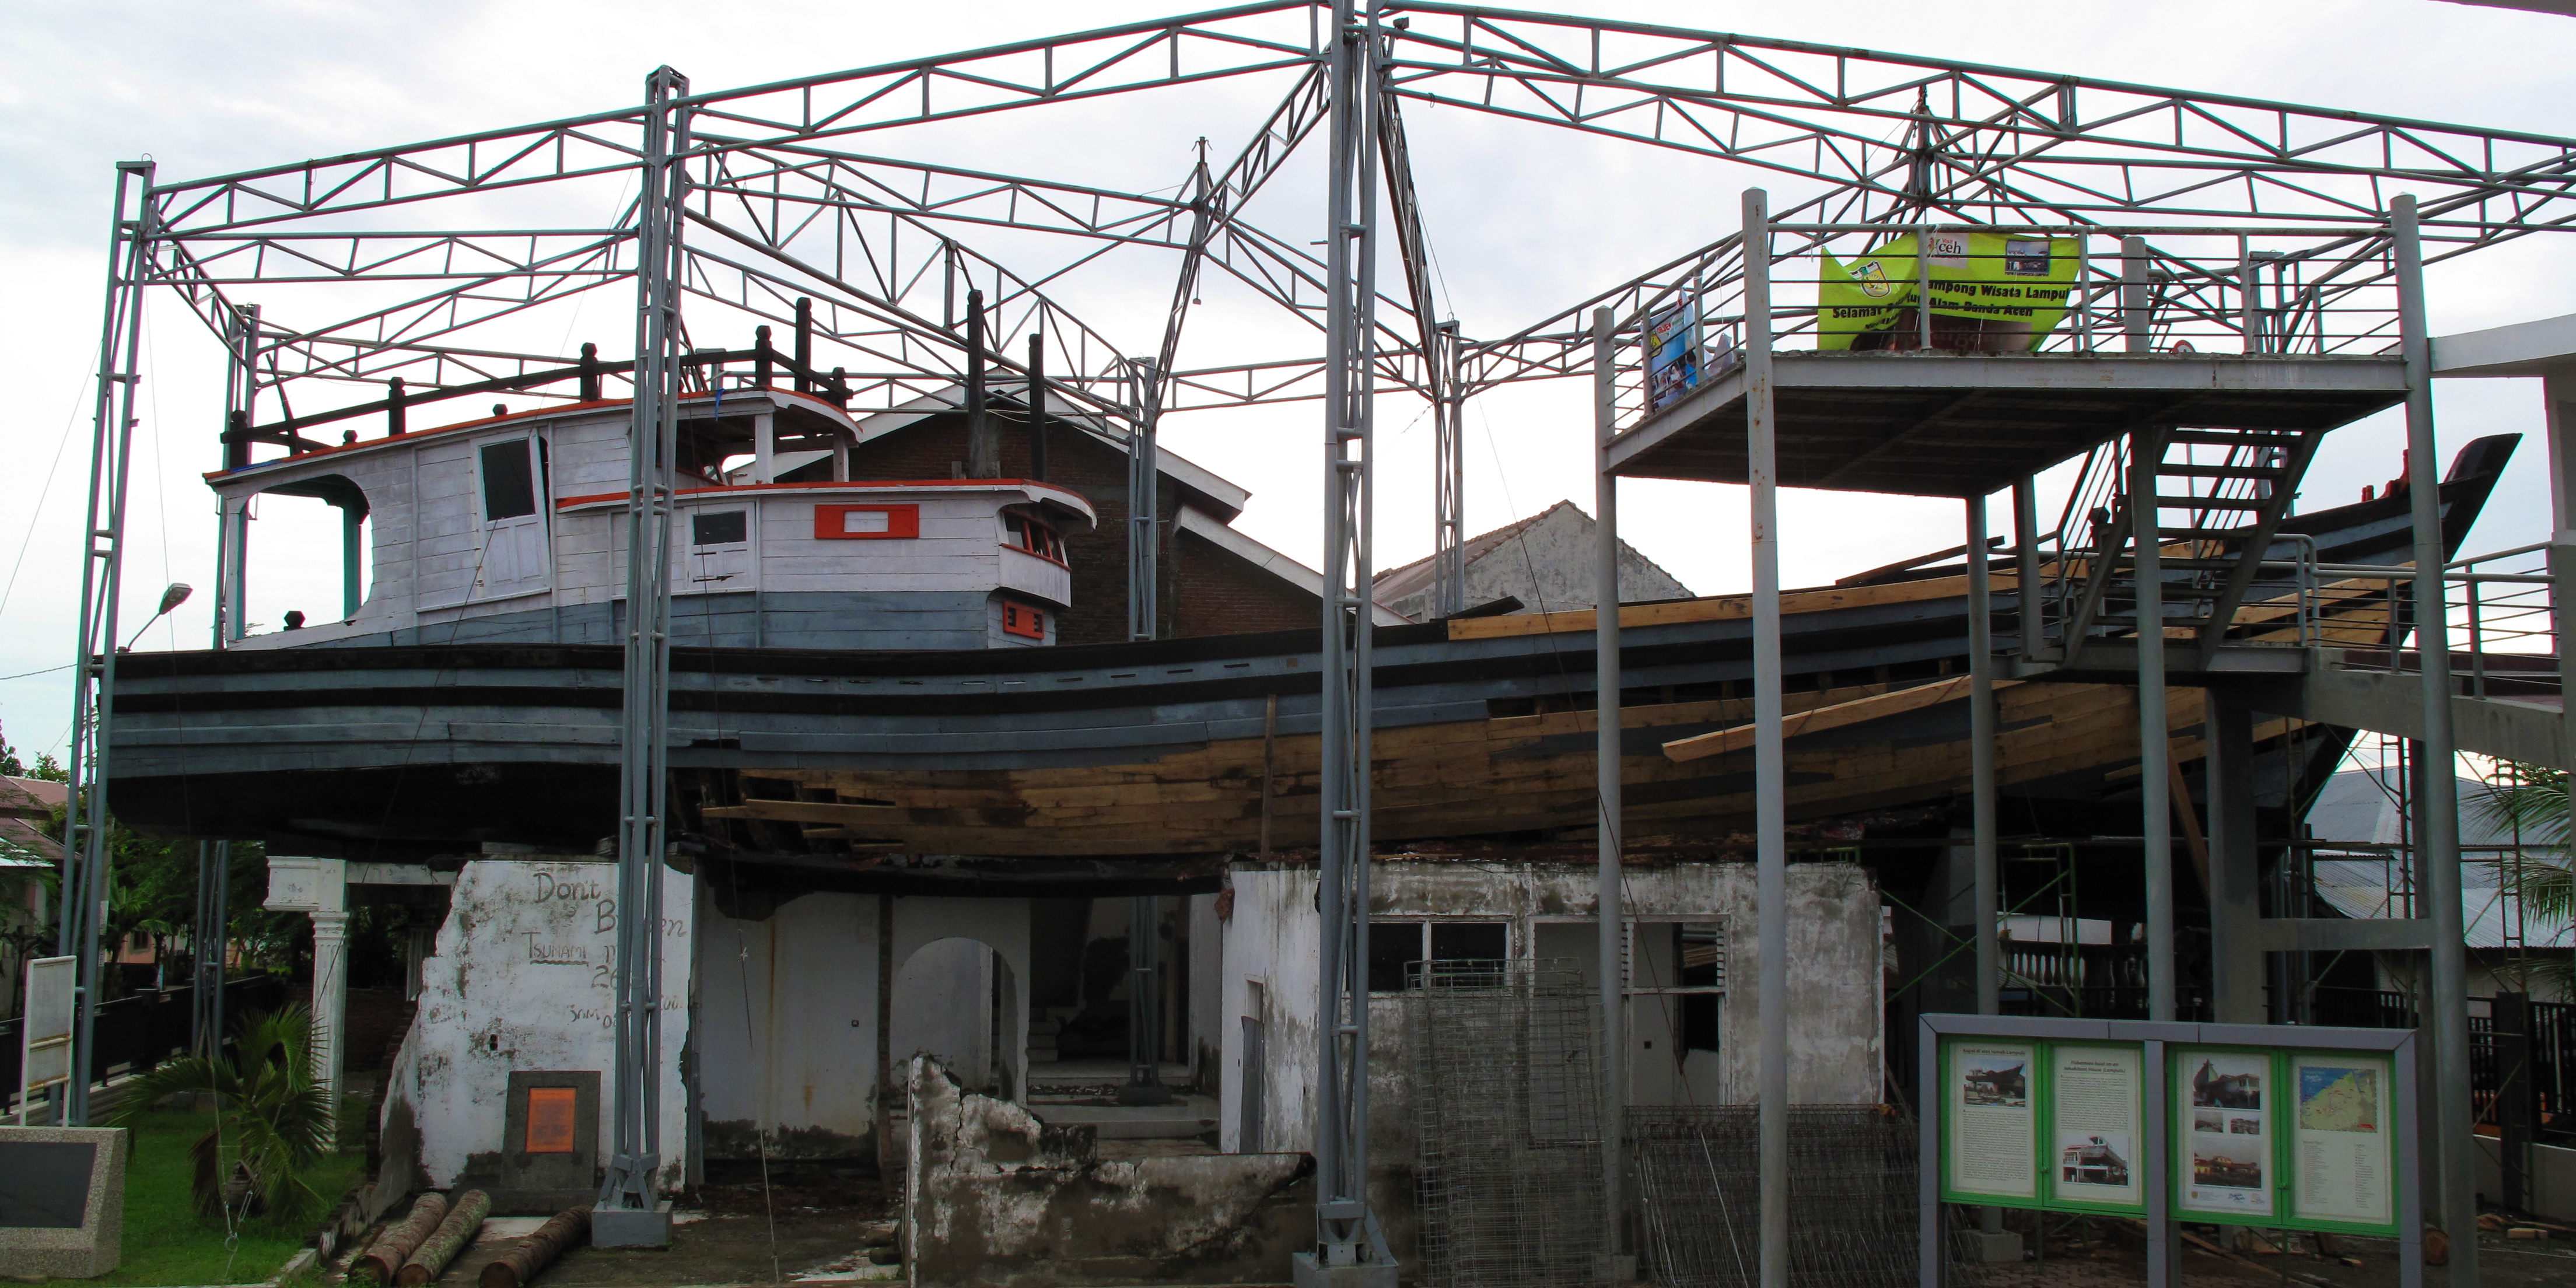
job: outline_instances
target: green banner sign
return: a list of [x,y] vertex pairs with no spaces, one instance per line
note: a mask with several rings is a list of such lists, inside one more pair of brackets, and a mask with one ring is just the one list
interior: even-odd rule
[[1818,304],[1819,350],[1916,347],[1917,297],[1927,287],[1937,346],[1988,352],[2030,351],[2063,320],[2079,265],[2077,240],[2006,231],[1939,232],[1902,234],[1846,264],[1823,254]]

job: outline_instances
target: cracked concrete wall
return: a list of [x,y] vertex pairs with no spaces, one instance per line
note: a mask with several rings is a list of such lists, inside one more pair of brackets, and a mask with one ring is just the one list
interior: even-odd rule
[[1312,1164],[1298,1154],[1153,1156],[1104,1160],[1097,1157],[1092,1126],[1045,1124],[1019,1105],[964,1090],[935,1059],[916,1057],[910,1066],[909,1157],[902,1221],[908,1271],[914,1285],[1017,1285],[1276,1283],[1283,1279],[1292,1254],[1312,1239]]
[[[615,864],[599,860],[478,858],[465,864],[454,887],[450,912],[437,934],[434,954],[423,960],[417,1015],[396,1056],[382,1113],[388,1159],[414,1159],[414,1175],[384,1177],[394,1193],[419,1185],[445,1189],[464,1176],[497,1174],[504,1149],[509,1076],[512,1071],[597,1071],[602,1077],[597,1138],[603,1155],[613,1139],[608,1089],[614,1066]],[[663,869],[660,1143],[665,1188],[679,1187],[688,1162],[681,1051],[690,1039],[695,955],[692,876]]]

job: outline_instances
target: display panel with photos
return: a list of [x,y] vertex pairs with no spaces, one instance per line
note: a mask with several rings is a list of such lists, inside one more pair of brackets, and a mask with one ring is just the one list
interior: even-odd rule
[[2352,1232],[2395,1233],[2395,1141],[2392,1118],[2393,1072],[2388,1056],[2371,1052],[2292,1051],[2239,1047],[2175,1047],[2168,1051],[2173,1094],[2175,1207],[2194,1219]]
[[2144,1050],[2139,1044],[1959,1037],[1943,1044],[1943,1189],[1951,1201],[2071,1210],[2144,1214],[2146,1193],[2139,1152],[2144,1140]]

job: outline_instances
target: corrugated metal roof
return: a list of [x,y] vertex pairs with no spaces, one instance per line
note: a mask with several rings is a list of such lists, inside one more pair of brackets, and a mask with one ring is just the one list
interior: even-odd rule
[[[2319,858],[2314,861],[2313,882],[2318,897],[2343,916],[2358,919],[2391,918],[2392,890],[2403,882],[2391,858]],[[2506,887],[2499,864],[2472,862],[2462,865],[2462,904],[2465,944],[2472,948],[2499,949],[2507,947],[2507,934],[2521,899]],[[2576,926],[2529,917],[2523,924],[2524,946],[2538,949],[2576,949]]]

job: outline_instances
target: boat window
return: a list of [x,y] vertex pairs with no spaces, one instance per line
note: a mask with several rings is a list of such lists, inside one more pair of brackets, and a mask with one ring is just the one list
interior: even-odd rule
[[748,510],[731,510],[716,512],[698,512],[692,516],[692,545],[701,547],[745,543],[748,539]]
[[1003,515],[1006,545],[1061,563],[1067,562],[1062,536],[1052,526],[1021,513],[1006,510]]
[[1044,640],[1046,633],[1046,619],[1044,610],[1004,599],[1002,603],[1002,628],[1005,634],[1026,638]]
[[537,509],[534,469],[528,439],[514,439],[485,445],[481,449],[481,458],[486,523],[535,514]]

